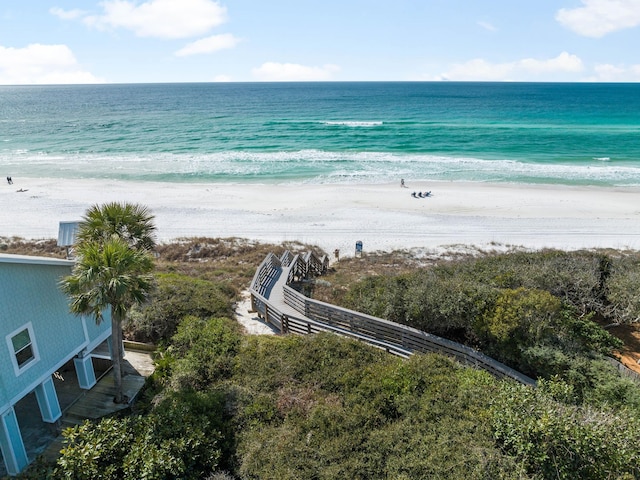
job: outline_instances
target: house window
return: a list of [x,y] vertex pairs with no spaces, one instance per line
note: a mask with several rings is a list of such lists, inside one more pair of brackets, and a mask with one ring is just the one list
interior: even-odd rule
[[31,323],[28,324],[16,330],[7,336],[7,343],[12,354],[12,358],[16,374],[20,373],[38,360],[38,352],[35,344],[33,330]]

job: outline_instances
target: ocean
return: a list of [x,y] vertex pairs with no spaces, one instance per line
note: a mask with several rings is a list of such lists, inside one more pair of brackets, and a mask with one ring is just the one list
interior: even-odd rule
[[606,186],[640,186],[640,84],[560,83],[334,82],[328,83],[244,83],[39,86],[0,86],[0,175],[73,179],[83,178],[165,182],[253,183],[377,183],[434,180]]

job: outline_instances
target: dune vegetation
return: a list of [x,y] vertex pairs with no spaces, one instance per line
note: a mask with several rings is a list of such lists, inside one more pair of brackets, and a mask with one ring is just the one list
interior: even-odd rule
[[612,251],[487,253],[418,259],[406,251],[341,260],[324,279],[303,285],[306,294],[434,333],[470,345],[540,380],[536,388],[513,384],[436,354],[399,358],[363,344],[329,334],[309,336],[246,336],[232,317],[233,305],[267,251],[282,252],[283,246],[258,245],[240,240],[188,239],[160,247],[156,271],[157,286],[151,302],[133,311],[124,330],[129,337],[158,344],[157,368],[135,408],[126,416],[110,418],[65,431],[67,446],[56,464],[35,463],[22,477],[59,479],[184,478],[220,480],[239,479],[388,479],[440,478],[455,479],[628,479],[640,477],[640,387],[633,377],[622,376],[610,360],[623,343],[611,333],[611,325],[636,322],[640,316],[640,257],[637,253]]

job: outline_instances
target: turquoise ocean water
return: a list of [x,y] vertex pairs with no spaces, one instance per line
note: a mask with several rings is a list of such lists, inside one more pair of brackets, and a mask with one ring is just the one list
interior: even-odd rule
[[640,186],[640,84],[414,83],[282,83],[172,84],[73,86],[0,86],[0,174],[14,177],[107,178],[141,181],[250,183],[371,183],[426,180],[440,180],[614,186]]

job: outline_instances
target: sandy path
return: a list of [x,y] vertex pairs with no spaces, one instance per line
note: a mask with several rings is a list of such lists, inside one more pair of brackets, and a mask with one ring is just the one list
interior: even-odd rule
[[241,301],[236,304],[235,315],[236,320],[242,325],[246,333],[252,335],[272,335],[277,333],[275,329],[268,325],[258,317],[257,313],[251,311],[250,293],[247,290],[241,293]]

